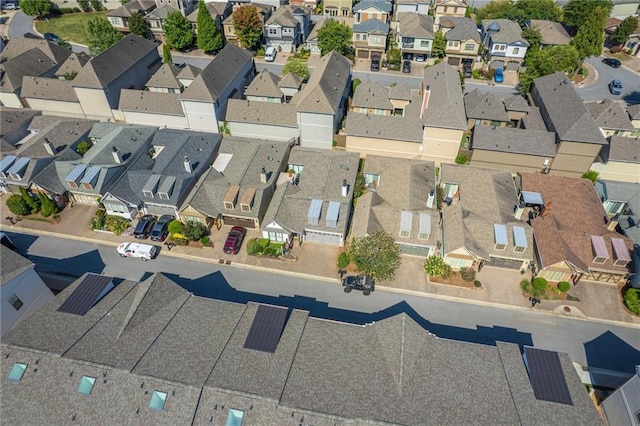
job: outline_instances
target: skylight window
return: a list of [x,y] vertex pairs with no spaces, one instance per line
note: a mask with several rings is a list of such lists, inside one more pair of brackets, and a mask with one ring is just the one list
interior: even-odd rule
[[154,390],[149,404],[149,408],[153,410],[162,411],[164,408],[166,403],[166,399],[168,394],[165,392]]
[[22,380],[24,374],[27,367],[27,364],[19,363],[14,363],[14,364],[7,378],[9,380],[18,382]]
[[76,390],[76,392],[84,395],[90,395],[94,386],[96,379],[97,378],[87,376],[83,376]]
[[243,421],[244,413],[242,410],[234,409],[230,409],[226,421],[225,426],[241,426]]

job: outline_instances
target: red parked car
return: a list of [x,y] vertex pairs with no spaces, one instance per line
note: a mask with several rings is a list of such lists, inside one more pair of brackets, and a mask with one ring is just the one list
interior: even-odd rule
[[230,230],[223,249],[224,253],[234,255],[238,253],[242,244],[244,238],[246,234],[246,229],[239,226],[235,226]]

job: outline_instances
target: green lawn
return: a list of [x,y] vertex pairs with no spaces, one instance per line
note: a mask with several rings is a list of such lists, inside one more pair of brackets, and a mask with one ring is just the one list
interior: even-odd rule
[[86,25],[89,20],[97,16],[106,17],[107,10],[98,12],[66,14],[59,17],[41,21],[36,21],[35,25],[37,30],[40,34],[47,32],[53,33],[68,41],[86,45]]

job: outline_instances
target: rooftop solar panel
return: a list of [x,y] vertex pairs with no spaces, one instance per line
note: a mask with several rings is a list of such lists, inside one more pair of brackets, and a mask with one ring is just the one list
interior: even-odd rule
[[7,155],[0,163],[0,172],[4,172],[8,170],[12,165],[16,159],[17,157],[14,155]]
[[251,327],[245,341],[244,347],[248,349],[252,349],[271,353],[275,352],[285,325],[288,309],[281,307],[263,305],[259,305]]
[[83,280],[76,288],[73,292],[58,309],[58,312],[62,312],[82,316],[84,316],[95,304],[111,287],[113,278],[106,276],[94,274],[87,274]]
[[526,248],[528,246],[525,229],[523,227],[517,226],[513,226],[513,234],[515,246],[520,247],[524,247]]
[[502,224],[494,224],[494,231],[495,243],[497,244],[508,245],[507,230],[506,225]]
[[524,347],[525,358],[525,362],[529,375],[530,380],[536,399],[569,405],[573,405],[570,393],[562,368],[559,357],[557,352],[537,349],[529,347]]

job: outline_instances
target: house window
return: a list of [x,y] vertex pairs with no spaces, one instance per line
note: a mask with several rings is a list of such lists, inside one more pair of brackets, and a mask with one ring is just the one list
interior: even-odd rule
[[362,36],[362,40],[365,41],[367,40],[367,34],[363,34]]
[[292,170],[291,169],[295,172],[293,173],[302,173],[304,166],[299,164],[289,164],[288,166],[288,170]]
[[418,239],[427,240],[429,239],[430,234],[428,233],[419,233],[418,235]]
[[544,276],[547,280],[552,281],[560,281],[564,276],[564,272],[558,271],[549,270],[545,272]]
[[167,393],[165,392],[154,390],[149,404],[149,408],[153,410],[160,411],[164,409],[166,403]]
[[90,395],[94,386],[96,379],[97,378],[87,376],[83,376],[76,390],[76,392],[84,395]]
[[461,268],[466,266],[470,264],[470,260],[466,259],[456,258],[447,258],[446,261],[452,268]]
[[15,293],[9,297],[8,302],[17,310],[18,310],[23,306],[23,302],[19,299]]
[[607,213],[612,216],[622,212],[626,204],[625,202],[611,201],[609,200],[604,203],[604,206]]
[[444,13],[448,13],[449,12],[449,8],[450,7],[446,6],[444,8]]
[[232,33],[234,32],[234,27],[235,26],[231,25],[229,26],[228,27],[228,31]]
[[17,382],[21,381],[26,370],[27,366],[27,364],[19,363],[14,363],[13,367],[12,368],[7,377],[8,380]]
[[598,257],[596,256],[593,261],[593,263],[600,264],[602,264],[606,262],[607,258],[602,257]]
[[193,221],[194,222],[204,224],[202,218],[197,216],[181,215],[181,218],[185,223]]
[[274,28],[269,28],[268,30],[268,34],[271,35],[275,35],[277,34],[277,30]]
[[120,19],[118,18],[110,18],[110,21],[112,25],[114,25],[119,26],[120,24]]
[[401,236],[399,237],[409,237],[410,235],[410,231],[406,230],[401,230],[399,235]]
[[506,246],[505,244],[495,244],[495,250],[497,250],[501,251],[505,250]]
[[280,233],[272,232],[268,232],[268,237],[270,241],[279,242],[284,242],[285,240],[284,234]]
[[420,47],[427,48],[428,48],[430,43],[429,40],[421,40],[420,43]]
[[108,202],[103,202],[104,205],[108,213],[116,213],[123,214],[127,212],[127,209],[122,205],[118,203]]
[[521,253],[525,251],[526,247],[517,246],[514,248],[514,252]]
[[360,41],[361,37],[359,33],[358,32],[355,36],[356,41]]
[[472,43],[466,43],[464,49],[466,51],[473,51],[475,47],[476,46]]
[[515,55],[519,53],[519,48],[514,48],[513,50],[513,54]]
[[365,173],[363,174],[364,178],[364,183],[367,188],[372,188],[370,189],[374,190],[379,187],[380,179],[380,175],[376,173]]
[[152,20],[150,21],[149,22],[149,26],[152,28],[159,28],[159,24],[158,21]]

